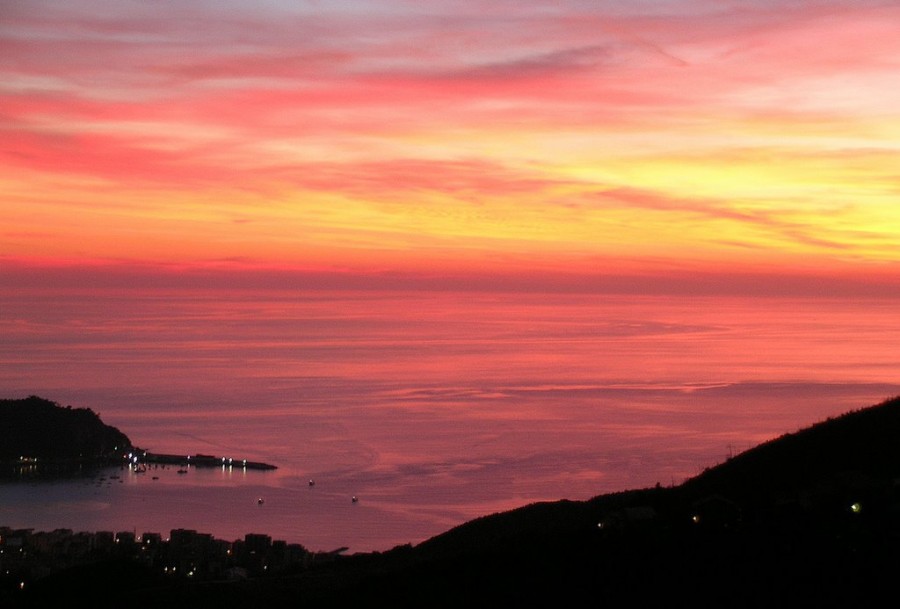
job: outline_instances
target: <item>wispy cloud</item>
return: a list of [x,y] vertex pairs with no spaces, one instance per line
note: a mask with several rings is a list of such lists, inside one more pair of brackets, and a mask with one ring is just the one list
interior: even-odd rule
[[[101,227],[58,220],[54,249],[76,257],[151,258],[163,255],[145,220],[154,215],[162,235],[184,231],[215,259],[269,260],[274,264],[345,255],[342,264],[359,265],[358,251],[385,238],[384,251],[440,243],[441,256],[468,265],[472,252],[490,253],[493,260],[555,260],[555,267],[580,259],[723,258],[752,267],[757,258],[812,255],[823,268],[840,259],[895,261],[887,245],[897,229],[889,185],[895,183],[897,80],[897,7],[877,2],[752,3],[725,5],[698,0],[556,4],[492,2],[468,8],[440,2],[243,3],[122,3],[94,0],[78,4],[45,1],[9,5],[0,30],[0,185],[8,204],[2,213],[12,235],[40,234],[25,208],[41,200],[47,217],[61,218],[95,198],[99,210],[118,196],[122,216],[96,215],[113,234],[129,233],[127,207],[146,246],[109,253],[81,249]],[[300,227],[314,250],[289,254],[271,244],[288,242]],[[213,209],[239,234],[228,236]],[[479,208],[479,213],[457,213],[461,203]]]

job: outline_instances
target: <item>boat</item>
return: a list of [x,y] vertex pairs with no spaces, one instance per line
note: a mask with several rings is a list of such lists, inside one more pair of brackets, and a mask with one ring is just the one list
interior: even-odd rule
[[257,501],[258,505],[262,505],[264,503],[264,499],[259,497]]

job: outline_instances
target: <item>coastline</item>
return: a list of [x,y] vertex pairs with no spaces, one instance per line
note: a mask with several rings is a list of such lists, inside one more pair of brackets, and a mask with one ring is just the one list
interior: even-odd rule
[[278,469],[276,465],[264,462],[201,454],[179,455],[164,453],[154,453],[137,449],[120,457],[105,456],[53,458],[44,458],[21,456],[15,459],[0,460],[0,482],[25,479],[59,478],[89,474],[105,468],[120,467],[132,467],[139,473],[145,470],[147,465],[173,465],[181,467],[215,468],[224,467],[247,470],[270,471]]

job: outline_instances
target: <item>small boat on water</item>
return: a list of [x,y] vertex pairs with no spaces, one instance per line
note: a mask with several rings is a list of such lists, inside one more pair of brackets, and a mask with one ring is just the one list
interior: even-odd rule
[[354,495],[351,499],[352,503],[357,503],[358,501],[358,497]]
[[308,486],[311,487],[315,486],[315,481],[312,479],[310,479],[308,483]]
[[180,474],[186,474],[187,472],[187,470],[182,468],[182,469],[177,470],[177,473]]
[[264,499],[260,497],[257,500],[258,505],[262,505],[264,503]]

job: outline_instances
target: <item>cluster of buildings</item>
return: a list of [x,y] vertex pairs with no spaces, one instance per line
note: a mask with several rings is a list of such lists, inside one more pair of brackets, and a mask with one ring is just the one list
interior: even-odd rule
[[290,544],[263,534],[246,534],[242,540],[226,541],[190,529],[174,529],[165,539],[160,533],[144,533],[139,536],[130,531],[116,532],[74,532],[68,528],[45,531],[0,527],[0,584],[4,588],[23,588],[33,581],[73,566],[112,559],[136,561],[169,576],[199,579],[237,579],[285,572],[303,567],[316,557],[299,544]]

